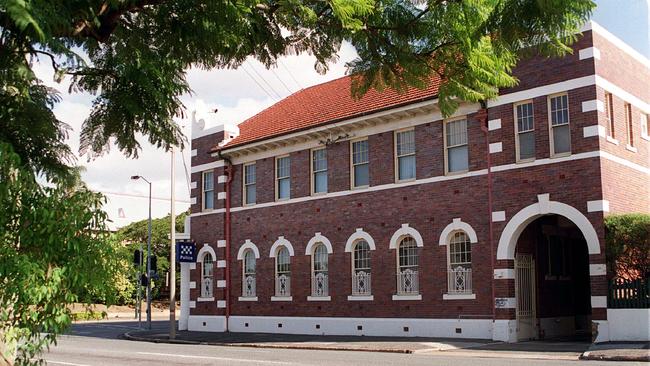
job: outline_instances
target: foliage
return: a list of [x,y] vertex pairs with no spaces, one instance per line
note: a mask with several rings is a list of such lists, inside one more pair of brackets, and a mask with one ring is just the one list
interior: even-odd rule
[[83,311],[85,312],[81,312],[73,313],[71,314],[71,318],[73,321],[92,320],[100,320],[107,319],[108,315],[105,311],[100,312],[94,311]]
[[610,271],[614,272],[617,277],[628,279],[634,279],[643,277],[647,278],[650,274],[650,214],[625,214],[623,215],[613,215],[605,217],[606,236],[607,260]]
[[344,41],[350,41],[360,56],[350,64],[355,95],[360,96],[370,88],[392,87],[402,91],[408,85],[422,87],[434,77],[443,78],[439,99],[444,114],[451,114],[459,100],[478,101],[494,97],[499,87],[510,86],[517,82],[509,73],[523,50],[561,54],[571,51],[568,47],[595,6],[592,0],[330,0],[277,1],[271,0],[206,1],[199,0],[3,0],[0,5],[0,141],[9,141],[25,163],[52,178],[60,177],[73,156],[63,141],[68,127],[50,112],[58,97],[56,92],[43,86],[33,73],[31,61],[35,58],[52,62],[58,80],[71,77],[70,92],[87,92],[96,95],[91,113],[82,126],[80,151],[90,157],[105,153],[111,140],[128,156],[137,156],[140,147],[135,137],[141,133],[154,145],[165,148],[183,144],[181,131],[171,118],[185,113],[179,96],[190,91],[184,71],[189,68],[236,68],[250,55],[271,68],[279,56],[306,52],[315,55],[317,71],[324,72]]
[[[117,268],[113,256],[114,247],[109,244],[103,231],[106,215],[101,209],[104,198],[99,194],[91,192],[84,185],[68,186],[57,185],[45,187],[38,184],[32,171],[22,166],[19,158],[7,144],[0,143],[0,267],[0,346],[4,347],[3,357],[10,360],[15,357],[17,365],[25,365],[69,325],[71,320],[70,313],[66,306],[80,300],[80,294],[92,289],[96,293],[109,294],[113,292],[112,285],[104,279],[112,278]],[[110,303],[111,297],[105,297]]]

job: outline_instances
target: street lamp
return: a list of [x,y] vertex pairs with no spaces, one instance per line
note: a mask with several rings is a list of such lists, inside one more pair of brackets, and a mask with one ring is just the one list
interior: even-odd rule
[[143,177],[138,175],[131,176],[131,180],[136,180],[141,179],[146,182],[149,186],[149,201],[148,224],[148,233],[147,256],[147,290],[146,294],[147,300],[147,325],[148,329],[151,329],[151,238],[152,232],[151,209],[151,199],[152,185],[150,181]]

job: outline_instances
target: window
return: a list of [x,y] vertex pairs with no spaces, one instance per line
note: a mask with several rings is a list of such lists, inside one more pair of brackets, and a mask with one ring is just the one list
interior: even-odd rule
[[352,264],[353,262],[352,281],[352,296],[367,296],[371,294],[371,277],[370,254],[370,245],[364,240],[360,240],[355,243],[353,253],[353,257]]
[[516,145],[517,161],[522,161],[533,160],[535,157],[535,142],[534,123],[533,102],[525,102],[515,105]]
[[328,189],[327,164],[327,151],[325,147],[320,149],[314,150],[312,152],[312,194],[326,193]]
[[551,144],[551,156],[566,154],[571,153],[571,135],[569,123],[568,96],[566,93],[561,95],[553,96],[549,97],[550,138]]
[[211,254],[208,253],[204,255],[202,263],[201,293],[201,297],[206,298],[213,297],[213,259]]
[[255,253],[250,249],[245,252],[244,257],[243,266],[242,297],[256,297],[256,264]]
[[467,294],[472,293],[471,250],[471,243],[467,234],[462,231],[458,231],[452,234],[448,247],[448,292],[451,294]]
[[210,210],[214,208],[214,173],[211,171],[203,172],[203,210]]
[[445,124],[445,135],[446,157],[446,167],[447,173],[463,172],[468,170],[468,147],[467,124],[467,120],[463,119],[459,120],[447,121]]
[[276,200],[290,199],[290,156],[280,157],[276,159]]
[[397,291],[398,295],[412,295],[419,294],[418,267],[418,250],[416,242],[414,238],[410,236],[405,236],[400,242],[398,249],[398,256]]
[[369,186],[369,156],[368,141],[366,138],[365,140],[353,141],[351,150],[352,158],[352,184],[353,188],[365,187]]
[[626,124],[627,140],[628,146],[633,147],[634,145],[634,136],[633,129],[634,129],[633,125],[632,110],[631,104],[627,103],[625,103],[625,118]]
[[290,285],[291,270],[290,269],[290,255],[288,249],[283,246],[279,248],[276,257],[276,280],[275,295],[279,297],[287,297],[291,296]]
[[244,204],[247,205],[256,204],[256,163],[250,163],[245,165],[244,166],[244,200]]
[[401,131],[395,133],[395,149],[397,181],[411,180],[416,178],[415,147],[415,132],[412,128],[411,130]]
[[320,243],[315,246],[312,257],[312,296],[319,297],[324,297],[328,296],[328,255],[326,245]]
[[615,136],[615,127],[614,123],[613,104],[612,93],[605,93],[605,97],[604,104],[606,116],[607,135],[614,139]]
[[648,122],[648,115],[646,114],[641,113],[640,117],[641,133],[642,138],[649,139],[650,139],[649,133]]

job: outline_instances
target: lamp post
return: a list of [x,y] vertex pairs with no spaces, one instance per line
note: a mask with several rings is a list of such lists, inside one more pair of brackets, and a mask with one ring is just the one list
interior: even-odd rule
[[131,177],[132,180],[136,180],[141,179],[146,182],[149,186],[149,193],[148,216],[148,232],[147,255],[147,290],[146,295],[147,299],[147,328],[151,330],[151,240],[152,232],[151,209],[151,200],[152,184],[144,177],[137,175]]

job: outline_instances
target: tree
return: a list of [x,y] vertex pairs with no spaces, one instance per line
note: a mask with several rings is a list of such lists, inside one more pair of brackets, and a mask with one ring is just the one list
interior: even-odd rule
[[104,198],[100,195],[92,192],[82,185],[45,187],[37,183],[32,171],[22,166],[19,158],[6,143],[0,143],[0,238],[0,347],[2,360],[10,364],[14,357],[18,365],[31,364],[34,357],[70,324],[71,319],[67,304],[84,301],[80,294],[86,293],[103,294],[110,297],[114,293],[113,284],[105,279],[114,277],[116,266],[112,252],[114,248],[106,239],[104,232],[104,222],[107,216],[101,209]]
[[351,42],[360,56],[348,66],[355,76],[354,92],[359,97],[370,88],[394,87],[401,91],[408,86],[424,87],[434,77],[443,79],[439,99],[444,114],[451,114],[459,100],[478,101],[494,97],[499,87],[512,85],[517,81],[509,74],[523,49],[563,55],[596,5],[591,0],[310,0],[296,1],[256,0],[222,1],[184,0],[3,0],[0,4],[0,141],[10,142],[26,164],[52,178],[60,178],[73,157],[63,140],[68,128],[50,112],[58,97],[56,92],[43,86],[32,71],[32,61],[37,57],[51,62],[58,78],[71,77],[70,92],[88,92],[96,95],[91,113],[82,126],[80,152],[91,157],[105,153],[112,138],[119,149],[128,156],[137,157],[139,145],[135,137],[140,132],[154,145],[164,148],[184,144],[181,131],[172,118],[185,113],[179,97],[191,90],[185,79],[186,68],[235,68],[251,55],[270,68],[281,55],[308,52],[316,57],[315,69],[324,73],[344,40]]
[[627,279],[648,278],[650,275],[650,214],[633,214],[613,215],[605,217],[607,259],[609,270],[615,277]]

